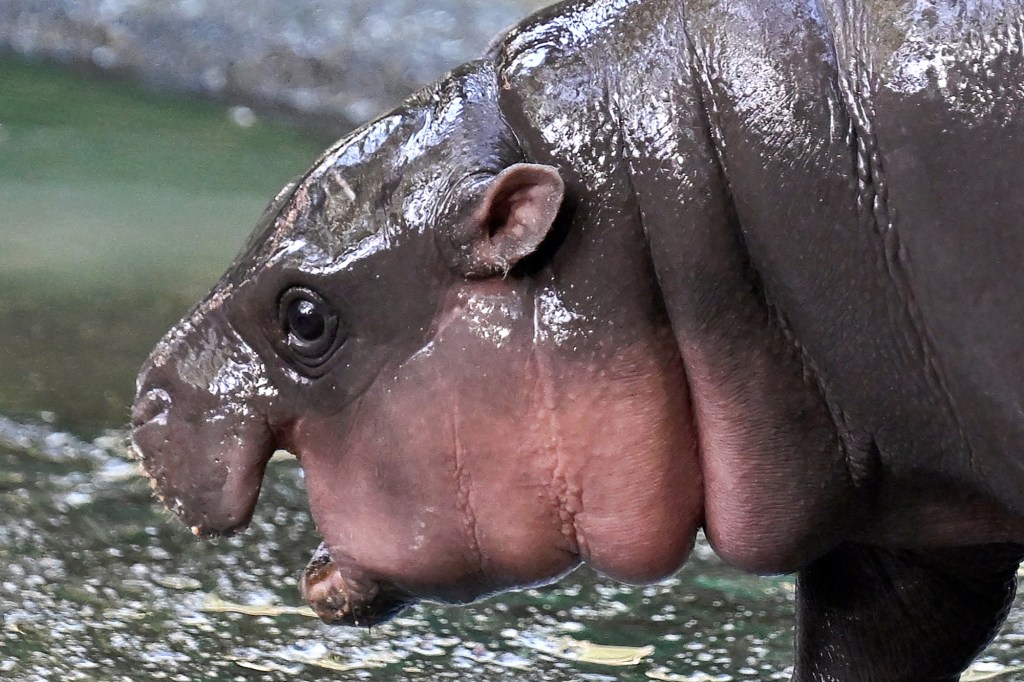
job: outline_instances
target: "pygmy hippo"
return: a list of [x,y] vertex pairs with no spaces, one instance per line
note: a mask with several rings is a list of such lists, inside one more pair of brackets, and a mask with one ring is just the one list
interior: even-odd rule
[[336,144],[272,203],[248,244],[207,298],[160,342],[141,372],[133,418],[136,449],[162,500],[200,535],[243,528],[252,514],[266,463],[276,447],[294,452],[305,471],[311,508],[324,542],[304,576],[303,592],[324,619],[372,625],[418,597],[458,603],[510,588],[554,580],[583,561],[615,579],[643,582],[669,575],[685,561],[700,527],[725,562],[756,573],[798,572],[796,681],[952,681],[994,634],[1012,599],[1024,535],[1024,72],[1021,5],[1013,0],[575,0],[536,14],[501,37],[483,58],[463,66]]

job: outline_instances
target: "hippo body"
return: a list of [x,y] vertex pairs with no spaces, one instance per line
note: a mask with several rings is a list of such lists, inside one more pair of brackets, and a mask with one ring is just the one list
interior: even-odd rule
[[141,373],[133,418],[136,448],[160,495],[198,533],[226,533],[244,525],[252,513],[266,461],[275,447],[292,450],[305,468],[313,515],[325,541],[304,576],[303,592],[323,618],[344,623],[377,623],[417,597],[461,603],[503,589],[553,580],[583,561],[620,580],[645,581],[668,575],[684,561],[700,526],[725,561],[754,573],[799,572],[796,680],[954,680],[996,631],[1012,599],[1024,536],[1024,324],[1024,191],[1024,63],[1019,2],[581,0],[556,5],[508,31],[491,50],[342,140],[272,203],[249,243],[208,298],[162,340]]

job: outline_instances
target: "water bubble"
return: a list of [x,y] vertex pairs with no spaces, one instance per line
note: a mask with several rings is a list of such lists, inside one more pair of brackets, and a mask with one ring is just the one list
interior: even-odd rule
[[250,108],[246,106],[234,106],[229,109],[228,115],[231,121],[236,125],[243,128],[250,128],[256,124],[257,120],[255,112]]

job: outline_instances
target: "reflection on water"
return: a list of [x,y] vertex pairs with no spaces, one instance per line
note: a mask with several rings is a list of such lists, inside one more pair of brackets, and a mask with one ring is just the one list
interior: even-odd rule
[[[229,261],[270,196],[314,157],[324,142],[265,125],[241,129],[221,109],[142,96],[132,89],[78,81],[35,67],[0,64],[0,333],[0,413],[57,426],[24,427],[0,416],[0,680],[26,680],[452,679],[535,680],[783,680],[791,657],[792,589],[790,578],[756,579],[728,570],[702,544],[690,564],[673,579],[649,587],[624,587],[580,570],[552,588],[524,591],[458,609],[424,604],[371,631],[327,627],[301,613],[256,616],[215,609],[219,600],[252,606],[300,605],[296,580],[318,540],[308,515],[301,472],[292,461],[273,465],[250,532],[236,538],[201,543],[155,505],[145,482],[122,454],[123,433],[104,431],[125,422],[136,369],[157,338],[207,289]],[[584,641],[641,648],[637,665],[619,668],[576,660]],[[999,641],[986,653],[990,669],[1019,663],[1024,654],[1019,606]]]

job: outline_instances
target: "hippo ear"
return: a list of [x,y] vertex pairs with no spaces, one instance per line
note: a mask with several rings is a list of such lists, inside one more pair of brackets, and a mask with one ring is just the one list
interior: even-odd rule
[[561,205],[564,193],[564,184],[556,169],[546,165],[518,163],[505,169],[486,183],[483,193],[456,236],[456,267],[468,276],[489,276],[507,273],[522,259],[536,250],[551,230]]

